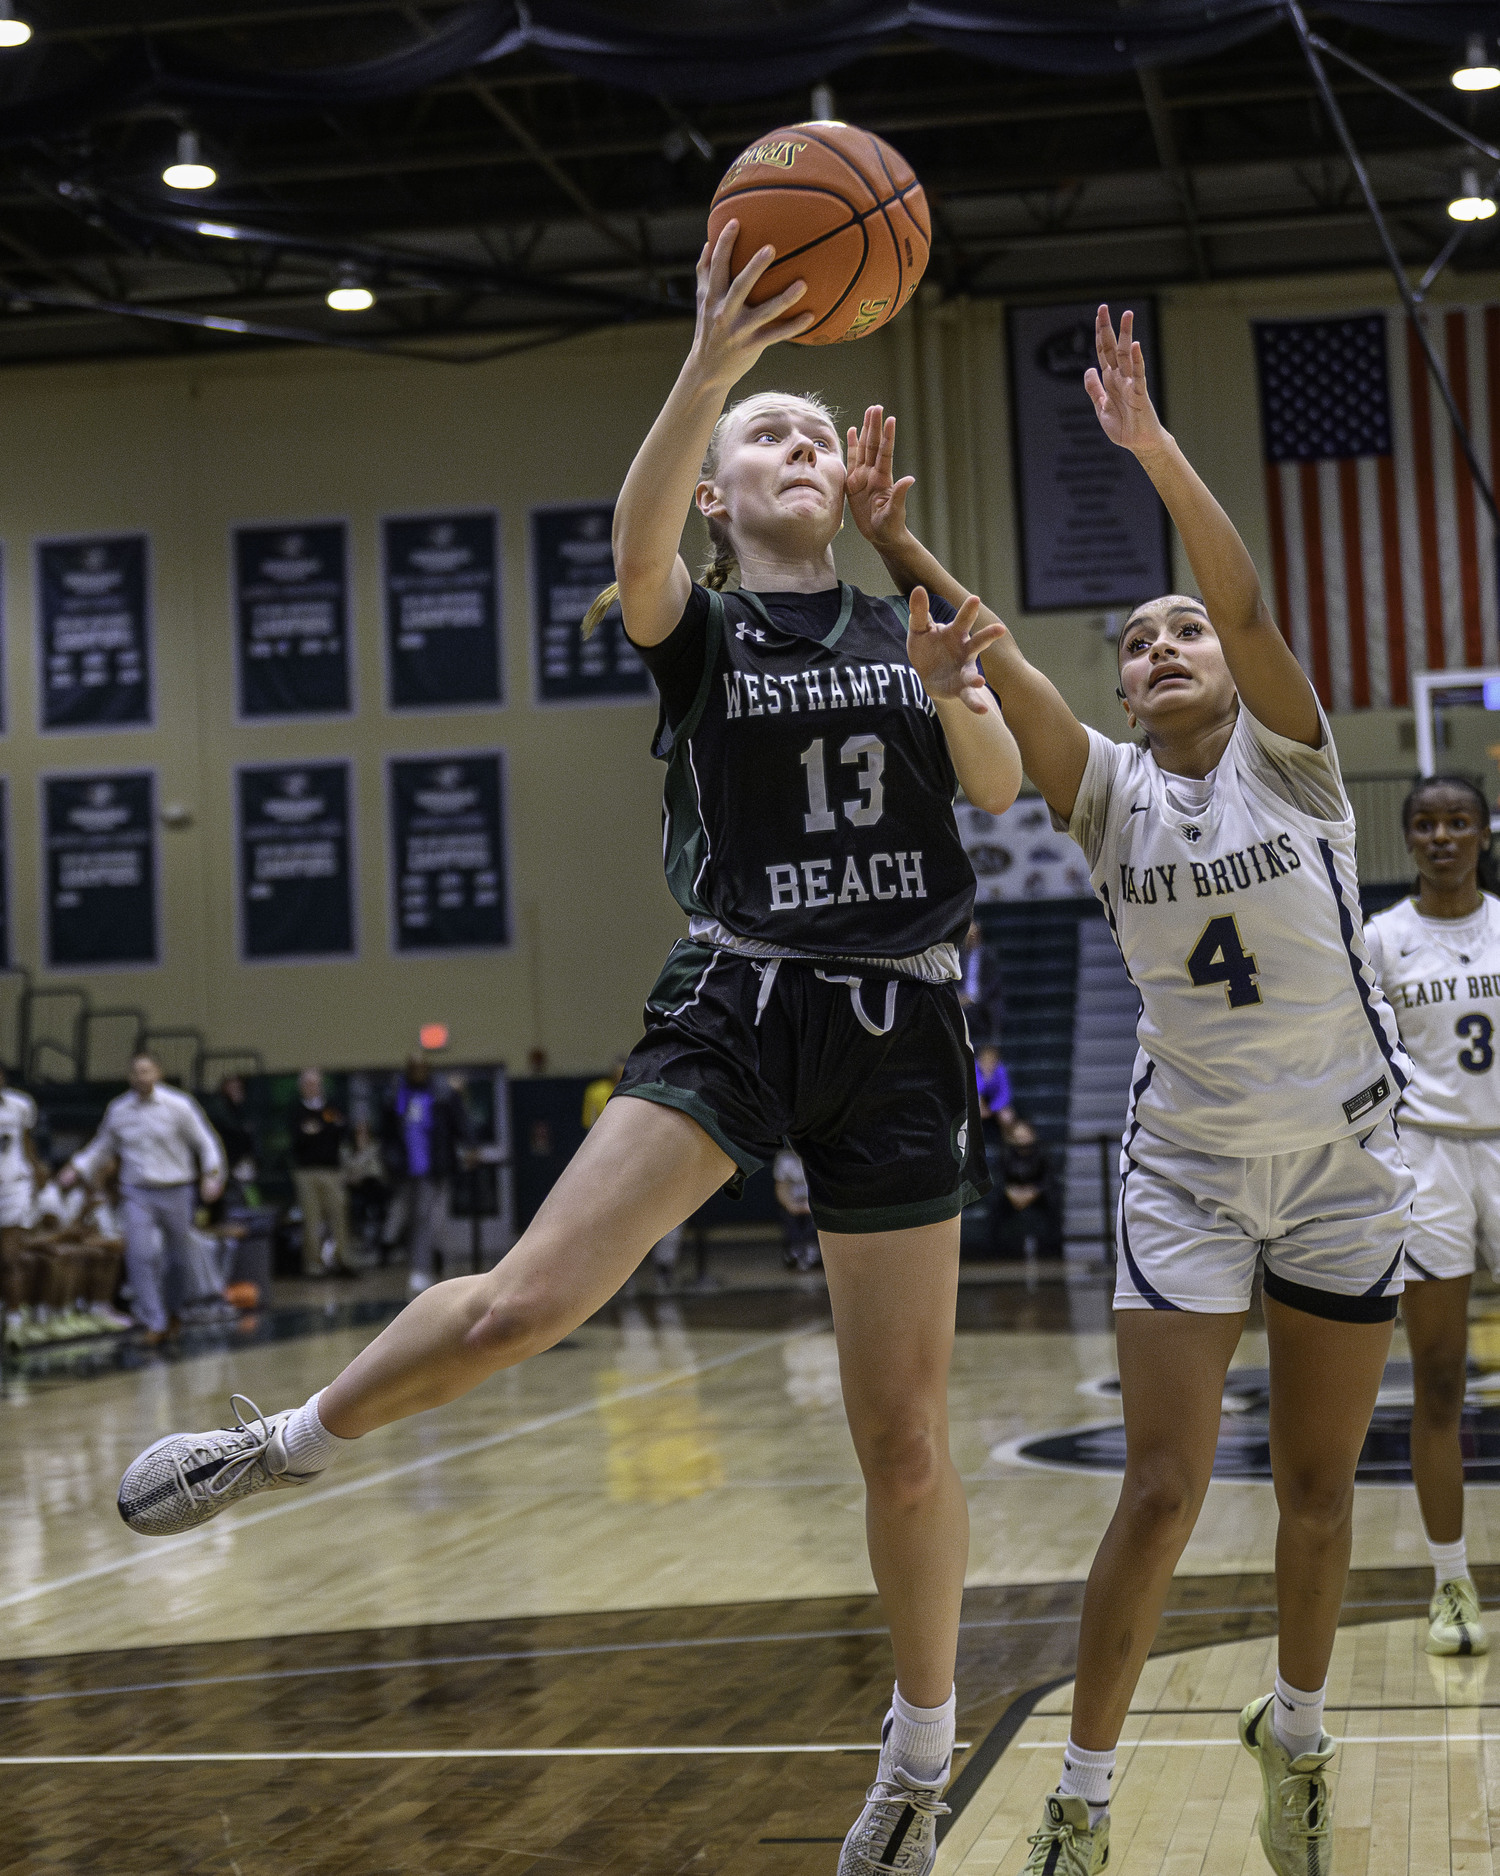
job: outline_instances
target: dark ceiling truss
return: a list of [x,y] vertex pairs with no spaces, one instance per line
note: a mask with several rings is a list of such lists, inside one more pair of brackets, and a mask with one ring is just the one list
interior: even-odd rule
[[[39,35],[28,87],[0,60],[0,308],[0,363],[288,341],[472,358],[497,334],[528,345],[627,320],[686,317],[707,202],[722,167],[768,126],[809,114],[805,85],[756,99],[654,94],[580,76],[521,43],[501,57],[446,67],[511,9],[500,0],[220,0],[21,0]],[[1157,283],[1378,266],[1383,250],[1289,25],[1182,66],[1122,66],[1082,77],[1004,68],[909,32],[890,33],[832,71],[838,111],[898,142],[926,183],[935,215],[930,291],[1030,298],[1137,290]],[[1474,227],[1455,245],[1444,207],[1470,154],[1460,137],[1500,140],[1500,93],[1461,99],[1447,81],[1462,45],[1391,40],[1357,22],[1362,0],[1329,0],[1311,16],[1350,135],[1364,156],[1401,258],[1414,272],[1495,266],[1500,250],[1495,224]],[[128,60],[139,81],[63,131],[4,141],[39,98],[75,93]],[[182,124],[196,128],[222,180],[194,199],[162,188],[158,174]],[[694,16],[746,37],[767,12],[752,0],[699,0]],[[322,296],[349,269],[377,292],[375,310],[350,318],[329,312]],[[1496,20],[1496,8],[1387,0],[1390,19]],[[597,20],[649,13],[653,0],[537,0]],[[147,82],[152,71],[189,74],[221,98],[189,105]],[[1156,16],[1207,15],[1193,0],[1144,0],[1122,13],[1138,33]],[[416,56],[429,61],[431,82],[396,91],[375,81]],[[1216,0],[1215,15],[1265,13],[1262,0]],[[328,71],[355,75],[336,98],[313,82]],[[1387,89],[1398,81],[1430,115],[1397,108]],[[1090,6],[1044,8],[1048,21]]]

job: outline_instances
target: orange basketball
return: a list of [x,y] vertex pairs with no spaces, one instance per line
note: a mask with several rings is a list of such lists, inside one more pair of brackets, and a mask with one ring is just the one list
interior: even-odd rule
[[795,310],[816,312],[816,323],[792,342],[819,346],[861,338],[887,324],[911,297],[928,263],[931,221],[923,191],[908,163],[880,136],[840,122],[820,121],[776,129],[744,151],[729,168],[714,196],[707,228],[711,245],[731,217],[739,221],[731,269],[737,273],[762,245],[774,246],[777,256],[749,297],[759,305],[800,277],[808,291]]

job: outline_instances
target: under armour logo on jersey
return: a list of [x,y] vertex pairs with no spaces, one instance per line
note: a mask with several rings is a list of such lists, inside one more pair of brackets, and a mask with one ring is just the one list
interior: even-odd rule
[[1185,824],[1180,829],[1182,836],[1191,843],[1197,842],[1201,837],[1201,830],[1196,824]]
[[751,639],[758,643],[764,644],[766,640],[766,635],[762,628],[748,626],[742,622],[736,622],[736,633],[740,640]]

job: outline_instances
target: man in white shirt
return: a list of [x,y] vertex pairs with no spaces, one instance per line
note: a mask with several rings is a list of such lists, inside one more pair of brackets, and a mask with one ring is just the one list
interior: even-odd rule
[[133,1310],[151,1346],[165,1338],[169,1324],[158,1265],[155,1232],[160,1229],[169,1271],[193,1268],[191,1239],[196,1192],[209,1204],[222,1192],[227,1167],[221,1144],[196,1101],[183,1092],[162,1084],[159,1064],[144,1052],[131,1059],[129,1091],[111,1102],[92,1141],[76,1155],[58,1177],[64,1189],[80,1178],[89,1179],[112,1157],[119,1158],[126,1267],[133,1294]]

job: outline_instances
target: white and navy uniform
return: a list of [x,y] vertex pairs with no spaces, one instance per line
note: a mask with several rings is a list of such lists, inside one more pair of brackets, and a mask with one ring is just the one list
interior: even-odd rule
[[36,1127],[38,1116],[36,1105],[30,1096],[17,1090],[7,1088],[0,1091],[0,1228],[29,1226],[33,1221],[36,1189],[34,1170],[26,1151],[26,1136]]
[[1486,894],[1477,912],[1461,920],[1427,918],[1408,899],[1373,918],[1365,930],[1371,957],[1414,1069],[1398,1110],[1404,1153],[1417,1183],[1412,1222],[1406,1248],[1407,1281],[1472,1275],[1481,1249],[1492,1271],[1500,1273],[1500,1075],[1495,1072],[1497,1026],[1500,1022],[1500,902]]
[[812,1216],[821,1229],[854,1234],[945,1222],[988,1189],[973,1063],[959,995],[959,944],[972,916],[976,882],[953,816],[957,780],[940,721],[906,655],[907,604],[841,586],[817,593],[713,593],[695,585],[678,626],[662,644],[641,649],[663,698],[653,753],[665,762],[664,855],[668,885],[690,921],[645,1005],[646,1034],[629,1059],[615,1097],[636,1096],[688,1113],[736,1164],[735,1184],[790,1142],[806,1167]]
[[1326,720],[1319,750],[1272,733],[1242,708],[1217,770],[1201,781],[1164,773],[1147,750],[1090,732],[1090,756],[1068,830],[1089,859],[1092,880],[1142,1003],[1135,1070],[1123,1145],[1116,1307],[1227,1313],[1247,1309],[1258,1262],[1268,1295],[1321,1316],[1350,1321],[1394,1316],[1412,1188],[1391,1113],[1412,1072],[1362,939],[1353,820]]

